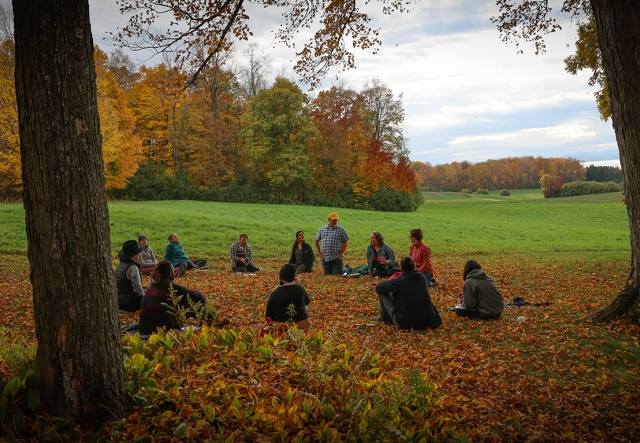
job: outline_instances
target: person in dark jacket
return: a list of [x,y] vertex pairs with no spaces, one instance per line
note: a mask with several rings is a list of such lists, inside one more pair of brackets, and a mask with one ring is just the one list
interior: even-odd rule
[[415,267],[415,262],[411,256],[404,256],[401,260],[400,265],[403,273],[396,278],[384,281],[376,285],[376,291],[379,297],[380,311],[379,321],[395,325],[402,329],[409,329],[424,330],[429,328],[434,329],[438,328],[442,323],[439,313],[432,303],[426,278]]
[[289,264],[293,264],[296,268],[296,273],[313,272],[313,267],[315,259],[312,247],[305,240],[305,236],[303,231],[298,231],[296,234],[296,240],[293,245],[289,262]]
[[280,284],[270,295],[267,302],[265,316],[268,321],[281,322],[294,321],[300,330],[309,331],[311,324],[305,307],[310,303],[310,298],[304,287],[297,283],[296,270],[294,265],[290,264],[285,264],[279,272]]
[[459,316],[464,317],[484,319],[486,320],[499,318],[504,308],[504,301],[502,296],[497,289],[491,277],[486,274],[479,263],[473,260],[469,260],[465,265],[463,272],[464,285],[463,290],[459,295],[461,303],[455,307],[455,313]]
[[120,264],[116,267],[115,272],[119,310],[126,312],[135,312],[140,309],[141,300],[144,295],[141,280],[140,267],[137,260],[144,247],[140,246],[136,240],[128,240],[123,244],[122,249],[118,254]]
[[[206,296],[201,292],[173,283],[174,277],[174,269],[170,261],[161,261],[152,274],[152,283],[146,290],[140,308],[140,317],[139,326],[141,333],[149,334],[156,332],[158,328],[173,329],[178,329],[181,327],[175,315],[169,312],[166,305],[171,303],[169,297],[172,288],[176,296],[182,296],[178,305],[187,310],[190,309],[189,298],[193,304],[200,303],[204,304],[206,301]],[[229,319],[217,318],[213,324],[216,326],[223,326],[230,323]]]

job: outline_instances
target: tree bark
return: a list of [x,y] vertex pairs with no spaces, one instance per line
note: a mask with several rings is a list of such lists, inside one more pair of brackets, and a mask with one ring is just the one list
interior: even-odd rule
[[640,300],[638,296],[640,287],[640,0],[591,0],[591,6],[595,16],[599,42],[610,95],[612,120],[620,153],[621,168],[624,179],[624,191],[629,220],[631,247],[631,268],[629,280],[626,287],[612,304],[594,316],[594,321],[606,321],[623,316],[632,323],[640,324]]
[[96,82],[88,0],[13,0],[15,23],[16,68],[15,75],[18,107],[25,213],[36,332],[38,343],[36,361],[41,377],[40,395],[46,409],[54,415],[92,418],[102,406],[118,417],[124,417],[127,401],[123,380],[123,359],[114,279],[111,268],[109,224],[96,94]]

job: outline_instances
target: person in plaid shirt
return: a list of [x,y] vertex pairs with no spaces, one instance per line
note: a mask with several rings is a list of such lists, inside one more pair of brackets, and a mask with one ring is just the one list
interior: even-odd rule
[[322,261],[323,270],[325,275],[336,274],[341,274],[343,266],[343,256],[347,248],[349,238],[344,228],[338,225],[339,218],[337,213],[331,212],[328,216],[328,224],[321,227],[315,237],[315,243],[318,254]]
[[240,234],[239,240],[230,246],[229,255],[230,258],[232,271],[238,273],[243,272],[256,272],[260,270],[252,262],[253,259],[251,247],[247,244],[248,238],[247,234]]

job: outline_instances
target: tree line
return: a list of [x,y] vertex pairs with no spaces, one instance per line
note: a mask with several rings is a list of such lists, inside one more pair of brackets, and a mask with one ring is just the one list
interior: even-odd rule
[[[282,73],[269,85],[270,61],[255,44],[243,52],[243,61],[236,61],[232,52],[221,52],[193,83],[189,84],[189,74],[167,63],[137,68],[128,56],[118,49],[109,54],[95,47],[95,59],[105,181],[110,197],[139,199],[194,198],[209,200],[320,204],[361,207],[387,206],[389,195],[412,211],[419,202],[414,171],[409,161],[403,125],[404,113],[401,94],[397,96],[378,78],[367,82],[358,90],[340,84],[311,96]],[[13,74],[13,41],[6,37],[1,43],[0,62],[0,100],[3,112],[0,125],[0,190],[5,198],[18,198],[22,185]]]
[[541,176],[547,174],[554,178],[559,178],[564,182],[568,182],[585,179],[586,173],[579,160],[572,158],[550,158],[527,156],[523,157],[511,157],[502,159],[473,163],[467,161],[457,162],[433,166],[427,162],[412,162],[417,181],[423,189],[429,189],[449,191],[459,191],[463,189],[510,189],[539,188]]

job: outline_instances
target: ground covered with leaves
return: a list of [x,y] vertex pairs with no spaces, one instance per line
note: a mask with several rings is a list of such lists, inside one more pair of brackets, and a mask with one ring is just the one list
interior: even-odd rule
[[[314,328],[306,335],[294,329],[260,337],[267,297],[277,284],[280,262],[257,263],[264,269],[255,275],[235,275],[226,271],[222,260],[204,272],[188,272],[179,282],[210,295],[222,316],[232,319],[230,327],[154,335],[148,342],[125,336],[127,387],[134,405],[130,417],[96,429],[57,426],[56,434],[76,438],[110,441],[376,441],[638,441],[640,405],[638,368],[640,328],[621,322],[593,325],[589,315],[612,300],[625,283],[628,262],[577,258],[566,255],[546,257],[520,256],[477,257],[508,301],[517,296],[531,302],[552,302],[547,306],[507,309],[499,320],[486,322],[458,318],[444,309],[456,305],[464,258],[440,256],[434,264],[439,285],[431,295],[443,318],[443,326],[435,331],[403,331],[377,323],[377,300],[374,289],[375,279],[325,276],[320,272],[302,275],[302,282],[313,299],[308,310]],[[0,304],[3,344],[13,343],[12,353],[4,352],[0,370],[6,380],[14,376],[18,358],[26,357],[14,349],[21,344],[26,350],[34,337],[28,272],[1,272],[0,277]],[[41,437],[51,435],[53,423],[39,425]],[[120,315],[123,323],[137,322],[136,315]],[[37,422],[24,424],[36,434]],[[516,321],[518,315],[527,317],[523,324]]]

